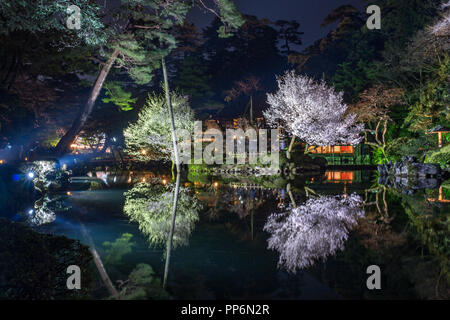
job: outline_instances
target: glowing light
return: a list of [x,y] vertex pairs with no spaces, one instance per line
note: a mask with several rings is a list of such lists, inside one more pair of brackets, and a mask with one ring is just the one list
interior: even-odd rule
[[164,185],[167,184],[167,180],[165,179],[163,179],[162,182]]
[[25,157],[24,160],[27,161],[28,161],[28,157]]
[[67,195],[70,196],[73,194],[69,191],[67,191]]
[[5,162],[5,160],[1,160],[0,158],[0,164],[4,164]]
[[29,179],[33,179],[35,177],[35,173],[33,172],[29,172],[28,171],[27,176]]
[[113,137],[112,139],[115,143],[117,141],[116,137]]
[[144,155],[148,154],[147,153],[147,151],[145,150],[141,150],[141,153]]
[[33,209],[30,209],[28,212],[29,215],[32,215],[34,211]]
[[214,182],[213,186],[216,188],[220,185],[219,184],[218,182]]

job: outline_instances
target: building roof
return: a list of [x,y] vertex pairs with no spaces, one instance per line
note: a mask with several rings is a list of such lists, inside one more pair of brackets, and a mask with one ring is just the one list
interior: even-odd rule
[[427,130],[427,133],[431,133],[444,132],[450,132],[450,128],[442,126],[443,125],[439,125],[431,129]]

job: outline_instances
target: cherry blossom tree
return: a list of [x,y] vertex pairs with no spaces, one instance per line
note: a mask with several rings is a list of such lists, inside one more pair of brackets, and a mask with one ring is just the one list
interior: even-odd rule
[[280,125],[293,136],[289,151],[291,151],[294,140],[296,136],[303,140],[310,145],[323,146],[345,144],[358,144],[361,140],[360,134],[363,129],[363,125],[357,123],[356,119],[356,115],[347,112],[347,106],[343,101],[343,93],[336,93],[333,87],[328,87],[324,81],[318,82],[306,76],[296,74],[296,71],[288,71],[282,76],[277,77],[278,87],[278,91],[274,94],[267,94],[267,100],[269,107],[264,113],[264,115],[270,125]]
[[442,4],[442,13],[440,19],[434,24],[430,27],[430,33],[435,36],[448,37],[450,34],[450,0],[446,3]]
[[268,248],[278,251],[280,255],[278,265],[286,267],[291,272],[311,266],[319,259],[325,260],[328,256],[333,255],[338,251],[343,250],[350,230],[356,226],[358,218],[365,216],[362,207],[362,198],[356,194],[351,195],[323,196],[307,200],[305,204],[284,213],[270,215],[263,229],[271,234],[268,240]]

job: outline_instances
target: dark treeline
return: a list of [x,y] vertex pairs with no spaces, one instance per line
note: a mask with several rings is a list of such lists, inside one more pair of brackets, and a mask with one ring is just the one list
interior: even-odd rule
[[[251,99],[255,116],[259,116],[265,107],[266,93],[276,89],[275,75],[292,68],[318,79],[323,79],[345,94],[346,102],[354,106],[354,112],[368,115],[363,103],[375,92],[393,93],[389,90],[402,90],[402,102],[395,99],[378,103],[379,107],[370,118],[359,117],[372,132],[386,121],[386,131],[383,135],[384,142],[379,144],[370,136],[366,142],[372,142],[379,162],[397,158],[402,154],[424,155],[416,147],[430,144],[434,137],[425,134],[425,130],[437,125],[448,126],[448,76],[449,72],[448,35],[443,42],[431,42],[425,30],[439,19],[442,4],[441,0],[390,0],[370,2],[382,8],[382,30],[368,30],[366,26],[367,14],[347,4],[335,9],[324,19],[322,26],[337,24],[336,29],[301,52],[296,51],[302,40],[302,21],[273,21],[244,14],[245,23],[229,38],[222,38],[217,31],[221,20],[216,19],[202,31],[187,22],[170,30],[177,42],[167,61],[172,88],[190,97],[190,103],[198,118],[204,119],[210,116],[221,118],[248,116],[248,106]],[[57,31],[48,30],[40,33],[21,31],[1,35],[0,62],[0,133],[2,139],[31,146],[36,140],[43,149],[56,145],[69,126],[88,95],[93,80],[104,62],[95,48],[78,43],[70,38],[64,39],[64,46],[54,44],[61,39]],[[161,91],[162,72],[157,69],[150,83],[142,84],[133,80],[128,69],[113,67],[107,78],[98,100],[81,134],[90,139],[97,134],[116,135],[120,140],[124,127],[135,119],[149,92]],[[409,149],[390,152],[389,144]]]

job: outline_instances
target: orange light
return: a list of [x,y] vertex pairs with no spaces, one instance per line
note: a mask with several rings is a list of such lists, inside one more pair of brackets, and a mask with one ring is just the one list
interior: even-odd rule
[[6,162],[4,160],[0,160],[0,164],[4,164]]
[[219,183],[218,182],[214,182],[214,184],[213,184],[216,189],[219,185]]
[[163,179],[162,182],[164,185],[167,184],[167,180],[165,179]]
[[141,153],[144,155],[146,155],[147,151],[146,150],[142,150]]
[[69,191],[67,191],[67,195],[70,196],[73,194]]
[[28,161],[28,158],[26,157],[23,159],[26,161]]

